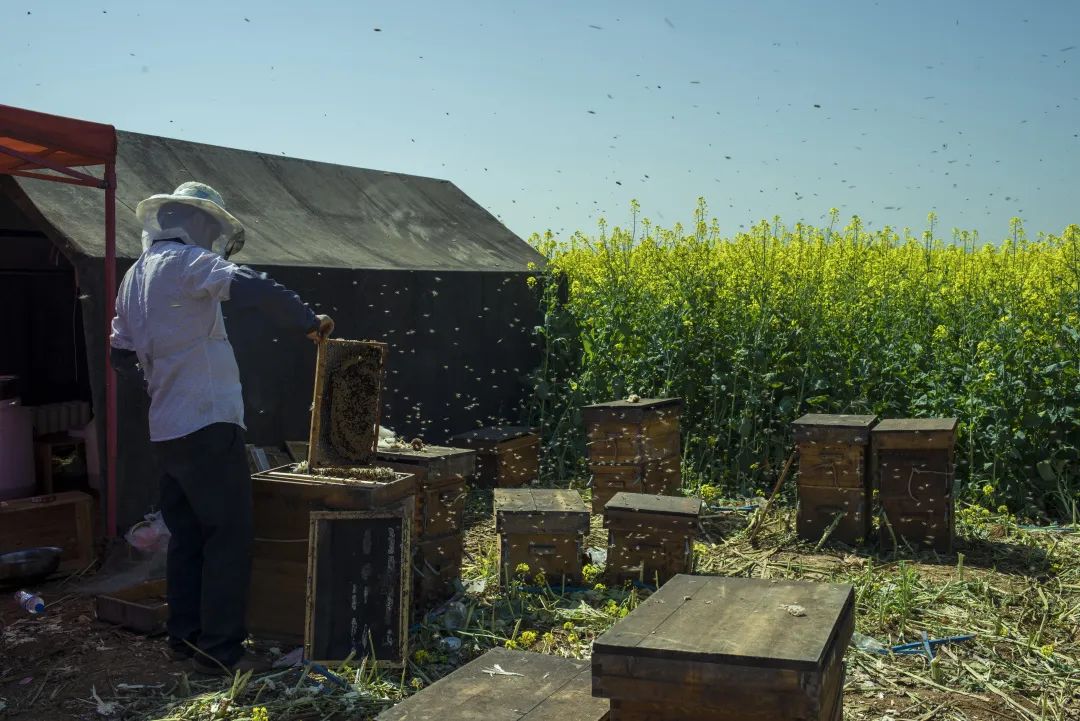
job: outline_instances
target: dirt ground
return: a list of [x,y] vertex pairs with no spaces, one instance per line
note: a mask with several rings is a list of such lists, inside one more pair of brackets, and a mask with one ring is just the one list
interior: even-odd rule
[[[230,681],[209,680],[189,674],[189,665],[169,660],[163,638],[147,638],[95,620],[93,597],[72,592],[80,584],[56,581],[35,588],[50,605],[42,616],[29,616],[6,597],[0,598],[0,721],[134,721],[181,717],[163,708],[164,702],[193,702],[229,687]],[[844,703],[845,719],[863,721],[991,721],[999,719],[1080,719],[1080,687],[1077,691],[1077,714],[1042,716],[1031,706],[1019,710],[985,688],[955,686],[960,675],[933,682],[919,659],[883,657],[852,651],[848,653]],[[838,548],[814,551],[804,548],[742,544],[728,546],[700,567],[698,572],[763,576],[790,575],[797,566],[800,577],[827,581],[839,571],[882,562]],[[994,540],[965,541],[969,577],[985,583],[988,589],[1049,591],[1056,574],[1041,555],[1043,546],[1019,546]],[[494,543],[489,499],[471,499],[466,547],[474,565]],[[937,597],[958,584],[955,561],[947,563],[910,560],[929,599],[918,603],[934,609]],[[713,544],[744,527],[745,518],[728,515],[706,523],[705,540]],[[315,719],[360,721],[364,715],[310,710],[304,713],[270,713],[272,721]],[[943,648],[943,666],[951,669],[987,651],[974,647]],[[250,718],[247,712],[216,715],[212,708],[182,716],[189,719]],[[604,532],[598,517],[594,522],[588,545],[604,546]],[[1066,624],[1075,611],[1067,593],[1058,612]],[[428,668],[424,686],[451,669]],[[297,670],[281,680],[289,687],[305,681]],[[1019,663],[1001,656],[999,662]],[[888,574],[880,582],[892,582]]]
[[94,619],[93,599],[86,597],[64,597],[63,589],[53,582],[36,589],[50,605],[42,616],[31,616],[9,601],[0,604],[0,709],[0,717],[8,721],[49,721],[102,719],[94,693],[103,700],[137,694],[149,687],[167,689],[178,684],[185,665],[169,660],[163,638],[145,638]]

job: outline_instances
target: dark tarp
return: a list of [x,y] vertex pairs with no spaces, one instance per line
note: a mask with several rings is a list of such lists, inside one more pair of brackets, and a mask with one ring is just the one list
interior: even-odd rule
[[[139,226],[132,211],[139,200],[197,178],[221,191],[230,210],[247,226],[246,245],[234,260],[265,270],[337,323],[336,337],[383,340],[390,344],[383,424],[402,434],[437,442],[482,423],[517,421],[526,392],[525,378],[540,359],[532,328],[539,323],[538,301],[525,282],[530,263],[543,264],[535,251],[449,182],[277,157],[119,131],[117,250],[122,274],[140,251]],[[255,312],[231,312],[227,303],[222,306],[244,385],[249,442],[267,444],[307,438],[315,353],[314,344],[303,338],[285,338]],[[99,408],[103,397],[103,215],[99,191],[32,180],[0,179],[0,204],[7,195],[27,221],[64,250],[78,276],[94,405]],[[146,423],[148,399],[139,385],[119,382],[118,522],[124,527],[156,504],[156,472],[150,451]]]

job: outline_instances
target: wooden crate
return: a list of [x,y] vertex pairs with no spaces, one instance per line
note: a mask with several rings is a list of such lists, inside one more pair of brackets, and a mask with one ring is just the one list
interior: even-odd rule
[[[349,340],[330,339],[319,342],[317,358],[309,439],[308,460],[310,467],[366,465],[374,461],[381,409],[381,391],[388,347],[385,343]],[[354,374],[369,375],[374,388],[367,397],[362,397],[351,380]],[[349,408],[349,413],[338,413],[340,408]]]
[[[416,694],[378,715],[376,721],[457,721],[491,719],[502,721],[607,721],[609,703],[590,694],[591,670],[588,660],[567,659],[538,653],[494,648]],[[507,674],[499,674],[496,669],[501,669]]]
[[310,513],[309,552],[304,648],[304,658],[324,665],[336,665],[349,658],[372,659],[378,667],[402,668],[408,659],[408,632],[411,613],[411,558],[412,498],[407,498],[395,507],[363,511],[315,511]]
[[79,492],[65,492],[0,502],[0,547],[6,552],[44,546],[55,546],[63,549],[58,572],[68,572],[83,570],[94,561],[93,510],[93,499],[87,494]]
[[363,482],[345,483],[291,473],[292,465],[253,475],[254,529],[252,576],[248,614],[248,627],[253,634],[289,643],[302,643],[304,635],[305,604],[309,545],[309,514],[313,511],[371,510],[391,506],[413,496],[416,481],[413,476],[399,473],[397,479],[388,483]]
[[678,495],[681,484],[681,459],[677,456],[631,464],[590,464],[592,492],[592,514],[603,515],[605,505],[616,493],[623,492],[674,496]]
[[459,532],[439,537],[426,537],[413,545],[413,588],[414,610],[419,613],[430,609],[450,599],[456,592],[455,582],[460,576],[464,553],[462,536]]
[[860,544],[869,537],[871,526],[870,500],[871,492],[868,466],[871,431],[877,418],[871,415],[808,414],[793,422],[794,435],[799,454],[798,494],[800,503],[796,526],[799,537],[816,543],[839,515],[839,520],[828,538],[853,545]]
[[581,576],[584,537],[589,533],[589,509],[577,491],[556,489],[496,489],[494,493],[494,506],[496,529],[504,578],[512,577],[520,563],[528,565],[530,579],[537,573],[544,573],[551,583],[567,579],[577,581]]
[[143,634],[154,635],[164,632],[168,614],[168,605],[166,599],[166,582],[164,578],[150,580],[114,592],[98,595],[95,599],[95,610],[98,620],[114,624]]
[[456,435],[449,441],[454,447],[471,449],[476,452],[476,469],[474,485],[480,488],[514,488],[529,484],[539,478],[539,435],[530,428],[517,426],[497,426],[479,429]]
[[619,492],[606,504],[604,522],[609,531],[609,540],[606,573],[614,581],[635,580],[652,583],[658,580],[661,585],[674,575],[692,571],[693,543],[698,534],[701,500],[697,498],[665,496]]
[[582,410],[587,436],[588,459],[591,464],[634,464],[681,455],[680,430],[681,398],[666,399],[644,399],[634,402],[623,400],[585,406]]
[[853,632],[854,594],[852,586],[795,581],[677,575],[593,643],[593,695],[612,700],[612,720],[788,721],[792,719],[826,721],[840,718],[844,675],[843,657]]
[[894,548],[907,542],[913,549],[932,548],[941,552],[951,552],[955,530],[953,483],[955,472],[955,447],[958,421],[954,418],[900,419],[884,420],[873,429],[872,436],[873,480],[877,488],[881,514],[879,541],[883,548]]
[[421,450],[407,449],[380,449],[377,454],[377,460],[396,470],[412,473],[416,478],[416,514],[414,530],[414,537],[418,541],[428,537],[438,537],[462,532],[467,479],[475,473],[476,453],[469,450],[438,446],[424,446]]

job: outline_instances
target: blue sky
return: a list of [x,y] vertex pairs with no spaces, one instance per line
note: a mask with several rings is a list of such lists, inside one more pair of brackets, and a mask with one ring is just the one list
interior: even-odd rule
[[1080,158],[1080,2],[822,0],[818,2],[691,0],[684,2],[458,0],[251,2],[142,3],[126,0],[1,0],[0,23],[7,44],[0,58],[0,103],[112,123],[119,128],[306,158],[451,179],[522,236],[549,228],[564,236],[576,229],[593,230],[601,213],[612,224],[627,223],[631,198],[640,200],[645,215],[663,224],[689,220],[698,195],[729,233],[764,217],[819,222],[830,207],[861,216],[872,226],[924,228],[928,210],[937,211],[941,228],[976,228],[986,241],[1004,237],[1010,216],[1022,216],[1030,232],[1055,232],[1080,219],[1076,175]]

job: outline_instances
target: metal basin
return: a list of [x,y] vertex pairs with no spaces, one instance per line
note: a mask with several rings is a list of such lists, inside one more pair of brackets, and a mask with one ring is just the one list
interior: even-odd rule
[[31,583],[45,579],[57,570],[63,549],[56,547],[38,547],[8,553],[0,554],[0,584],[6,585]]

